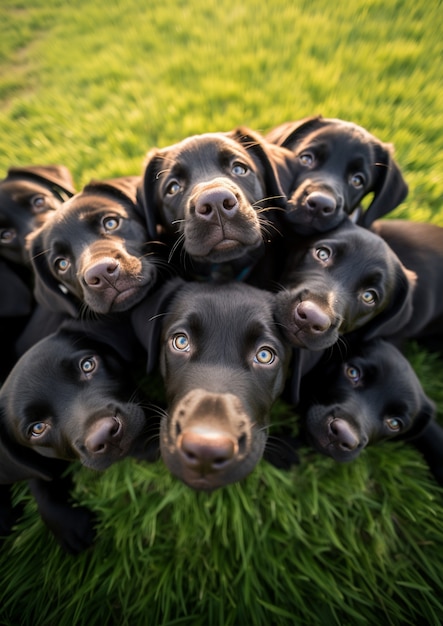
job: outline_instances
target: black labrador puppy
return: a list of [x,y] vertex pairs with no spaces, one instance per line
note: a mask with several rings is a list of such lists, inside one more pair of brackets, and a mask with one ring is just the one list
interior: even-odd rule
[[435,412],[435,405],[426,395],[418,378],[409,362],[395,346],[386,340],[377,338],[366,342],[357,342],[346,350],[343,346],[329,354],[304,377],[299,408],[303,426],[308,442],[318,451],[331,457],[340,462],[350,461],[356,458],[366,446],[388,439],[416,441],[420,443],[422,451],[434,456],[431,445],[423,445],[431,432],[437,433],[440,443],[439,481],[443,476],[443,440],[437,425],[433,423]]
[[29,258],[26,248],[26,239],[28,235],[42,225],[50,213],[60,208],[65,201],[74,195],[75,191],[71,174],[65,166],[55,165],[45,166],[10,167],[5,178],[0,181],[0,256],[14,263],[21,265],[29,265]]
[[412,314],[412,304],[416,275],[404,266],[385,240],[377,234],[355,224],[348,218],[335,229],[320,235],[298,239],[287,258],[287,266],[280,280],[281,289],[277,294],[276,316],[288,341],[295,346],[312,350],[326,349],[336,343],[339,337],[358,331],[363,337],[386,336],[395,332],[409,321]]
[[172,247],[171,257],[177,247],[187,254],[183,262],[192,276],[196,275],[234,278],[243,276],[263,252],[265,241],[276,234],[276,227],[273,223],[272,209],[285,207],[284,196],[276,172],[276,162],[284,173],[292,153],[267,142],[257,133],[241,127],[229,132],[217,132],[191,136],[176,144],[160,149],[153,149],[148,153],[145,165],[142,194],[150,237],[157,238],[159,230]]
[[335,228],[347,216],[354,212],[365,197],[372,193],[374,197],[365,212],[360,208],[359,223],[366,228],[377,218],[386,214],[403,201],[407,194],[408,188],[401,171],[393,156],[393,146],[381,141],[362,127],[348,121],[318,116],[285,123],[271,130],[266,136],[267,140],[293,151],[292,175],[288,185],[287,167],[281,181],[288,198],[287,210],[284,217],[289,228],[294,232],[307,235]]
[[68,324],[35,345],[19,359],[0,390],[0,536],[9,532],[16,513],[11,503],[10,485],[19,481],[28,481],[42,517],[59,542],[68,552],[77,553],[89,546],[94,540],[93,515],[86,508],[71,506],[72,477],[64,472],[72,461],[80,461],[85,467],[101,471],[129,454],[152,461],[158,457],[158,423],[148,418],[146,402],[138,393],[132,370],[137,362],[140,348],[129,327],[116,326],[109,322],[90,322],[72,327]]
[[160,261],[154,253],[137,200],[137,193],[140,177],[134,176],[91,182],[73,197],[36,232],[29,237],[30,254],[35,274],[35,298],[46,308],[77,316],[82,309],[101,314],[125,312],[143,298],[156,282],[158,265]]
[[390,340],[400,345],[404,339],[414,339],[431,349],[436,349],[443,353],[443,228],[434,224],[409,221],[405,220],[389,220],[377,220],[371,228],[375,233],[384,239],[404,265],[416,275],[415,286],[413,292],[413,309],[412,314],[406,323],[392,329],[389,335]]
[[[212,490],[240,480],[249,474],[262,457],[266,445],[270,408],[284,387],[291,351],[283,341],[273,317],[274,294],[237,282],[218,284],[173,280],[163,286],[162,295],[149,298],[132,312],[134,327],[142,343],[150,350],[159,327],[160,370],[164,381],[167,410],[161,418],[160,445],[162,458],[172,473],[189,486],[198,490]],[[148,371],[154,366],[158,349],[154,349],[148,357]]]

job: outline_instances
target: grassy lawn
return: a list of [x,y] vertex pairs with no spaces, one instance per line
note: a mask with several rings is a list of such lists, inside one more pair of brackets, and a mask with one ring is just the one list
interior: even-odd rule
[[[391,142],[410,188],[408,198],[391,216],[443,224],[443,40],[443,6],[441,0],[361,0],[333,3],[328,0],[274,0],[270,2],[219,0],[152,0],[146,3],[132,0],[2,0],[0,7],[0,178],[11,165],[62,163],[71,170],[78,189],[91,179],[141,173],[144,155],[152,147],[169,145],[191,134],[230,129],[241,124],[263,132],[284,121],[316,114],[357,122],[384,141]],[[439,626],[443,621],[443,497],[416,451],[400,445],[385,444],[369,449],[353,464],[342,465],[303,449],[299,466],[285,473],[262,462],[245,481],[211,494],[195,493],[171,477],[162,464],[148,465],[127,459],[101,475],[76,467],[77,498],[99,514],[99,537],[94,549],[74,559],[62,553],[44,528],[24,485],[16,487],[16,499],[25,505],[25,517],[0,550],[0,624],[7,626],[183,625],[399,625],[423,623]],[[408,354],[426,389],[443,415],[443,382],[441,361],[410,344]]]

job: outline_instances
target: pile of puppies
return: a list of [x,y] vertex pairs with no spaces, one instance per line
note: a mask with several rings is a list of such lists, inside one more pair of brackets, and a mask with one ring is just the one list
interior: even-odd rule
[[[11,498],[11,484],[27,480],[43,519],[65,549],[75,554],[89,546],[95,537],[93,512],[70,504],[72,473],[65,471],[74,460],[99,471],[128,455],[153,462],[160,457],[174,475],[194,489],[213,490],[246,477],[263,456],[282,466],[294,460],[289,436],[281,454],[267,443],[271,408],[276,399],[283,396],[300,416],[300,433],[314,448],[340,462],[354,459],[364,447],[386,438],[407,439],[423,453],[437,480],[443,484],[443,432],[434,419],[435,409],[401,350],[404,341],[413,338],[441,350],[443,303],[443,230],[435,225],[380,219],[405,199],[408,189],[391,147],[358,125],[338,119],[312,117],[278,126],[265,136],[246,128],[191,136],[169,147],[148,151],[141,175],[92,181],[77,193],[66,167],[12,167],[0,184],[1,359],[0,422],[0,536],[9,533],[17,517]],[[148,396],[160,376],[164,405]]]

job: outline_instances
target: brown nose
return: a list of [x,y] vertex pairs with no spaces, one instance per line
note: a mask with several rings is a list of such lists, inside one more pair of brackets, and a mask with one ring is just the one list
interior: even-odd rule
[[233,192],[223,187],[216,187],[204,191],[200,193],[195,203],[195,214],[198,218],[209,221],[213,220],[214,218],[231,219],[236,215],[239,207],[237,199]]
[[88,286],[95,289],[102,289],[107,287],[111,284],[114,284],[118,277],[120,272],[120,265],[117,259],[110,258],[105,258],[87,268],[84,274],[85,281]]
[[354,431],[346,420],[340,418],[336,418],[331,421],[329,428],[329,440],[343,450],[348,451],[352,451],[356,449],[360,442]]
[[315,303],[309,300],[306,300],[299,303],[294,310],[294,315],[295,321],[298,325],[303,327],[303,329],[316,334],[325,332],[330,328],[331,324],[329,316]]
[[206,473],[214,473],[224,468],[235,457],[235,441],[225,434],[216,432],[206,433],[202,433],[189,430],[183,433],[180,444],[180,452],[186,466],[195,471]]
[[85,446],[88,451],[93,454],[105,454],[108,450],[110,446],[117,445],[123,436],[123,429],[119,420],[113,417],[104,417],[96,421],[91,428],[85,440]]

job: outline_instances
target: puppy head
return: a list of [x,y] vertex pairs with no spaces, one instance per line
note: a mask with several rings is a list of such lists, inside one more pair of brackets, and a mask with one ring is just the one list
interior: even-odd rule
[[72,198],[35,233],[28,238],[31,259],[35,275],[35,296],[38,302],[47,307],[76,316],[81,306],[100,314],[125,311],[141,300],[153,286],[157,275],[155,256],[136,204],[137,176],[105,181],[93,181]]
[[390,326],[405,324],[411,314],[413,284],[410,273],[404,268],[397,257],[381,237],[346,220],[337,228],[324,236],[312,237],[304,241],[289,259],[287,271],[281,282],[285,288],[277,294],[277,309],[276,316],[284,331],[285,336],[294,346],[316,350],[331,347],[341,336],[359,330],[364,337],[387,335]]
[[176,144],[159,150],[155,149],[148,154],[145,166],[143,190],[143,198],[147,222],[151,233],[156,232],[158,227],[183,244],[183,250],[196,260],[213,263],[226,262],[240,258],[263,243],[260,213],[266,208],[281,205],[283,196],[270,153],[263,139],[248,129],[240,128],[228,133],[209,133],[190,137]]
[[285,218],[295,232],[307,235],[316,232],[324,232],[336,227],[346,216],[351,214],[368,194],[373,194],[373,199],[365,212],[361,211],[360,224],[367,227],[377,218],[391,211],[406,197],[408,189],[400,169],[393,157],[393,145],[384,143],[360,126],[340,119],[313,117],[296,122],[284,124],[270,133],[267,137],[294,152],[292,184],[288,190],[288,203]]
[[396,347],[382,339],[375,339],[352,348],[341,358],[336,350],[336,357],[326,359],[304,379],[302,407],[303,423],[309,440],[315,449],[341,462],[350,461],[356,458],[365,447],[383,440],[409,438],[423,430],[435,412],[434,404],[426,395],[416,375],[408,361]]
[[26,237],[43,224],[49,213],[59,208],[63,202],[75,193],[70,173],[64,166],[31,166],[29,167],[12,167],[8,170],[7,177],[0,181],[0,256],[20,265],[29,265],[29,259],[26,247]]
[[290,352],[280,337],[272,316],[272,295],[249,286],[232,283],[217,286],[188,283],[174,297],[164,318],[161,344],[160,363],[169,411],[162,420],[160,440],[162,458],[172,473],[192,488],[212,490],[242,479],[250,473],[262,456],[266,441],[268,418],[271,406],[283,387]]
[[9,451],[14,450],[17,464],[21,458],[26,465],[26,459],[40,457],[39,465],[45,467],[46,459],[80,460],[84,466],[97,470],[103,470],[111,464],[129,454],[143,434],[148,424],[142,407],[134,397],[134,384],[128,374],[128,365],[111,346],[68,330],[61,330],[37,343],[20,358],[10,373],[1,390],[0,401],[3,410],[2,425],[10,444],[5,444]]

